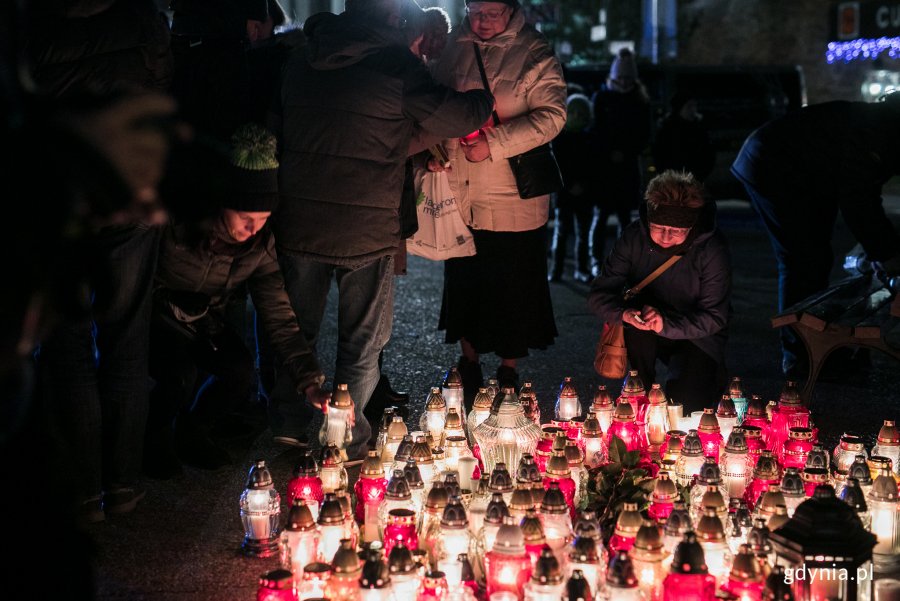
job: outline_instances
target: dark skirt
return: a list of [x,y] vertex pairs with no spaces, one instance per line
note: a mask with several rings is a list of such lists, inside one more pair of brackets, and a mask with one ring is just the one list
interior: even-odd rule
[[448,259],[445,263],[444,289],[439,328],[446,331],[445,342],[454,343],[465,337],[479,354],[495,353],[506,360],[528,356],[528,349],[543,349],[552,344],[558,333],[555,323],[547,277],[546,227],[523,232],[500,232],[473,230],[476,256]]

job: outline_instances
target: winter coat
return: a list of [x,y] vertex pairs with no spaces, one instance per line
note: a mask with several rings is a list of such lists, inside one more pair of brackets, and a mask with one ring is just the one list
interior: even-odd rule
[[649,143],[651,119],[650,106],[642,86],[638,85],[625,94],[604,86],[594,97],[595,132],[597,136],[598,148],[596,167],[601,183],[598,199],[599,206],[610,209],[635,209],[640,202],[642,186],[640,156]]
[[732,166],[732,174],[773,203],[790,203],[799,211],[816,211],[831,208],[839,208],[846,223],[872,260],[885,260],[900,253],[900,236],[884,213],[881,195],[882,186],[894,175],[900,174],[900,111],[893,110],[887,103],[872,103],[837,101],[804,107],[796,112],[767,123],[749,136]]
[[247,286],[258,315],[276,354],[289,371],[300,392],[309,385],[324,383],[324,376],[314,355],[301,332],[287,294],[276,257],[273,236],[267,227],[242,244],[226,243],[215,232],[198,237],[195,230],[182,224],[166,227],[161,242],[154,292],[155,310],[167,317],[173,318],[196,335],[213,334],[224,327],[224,312],[231,295]]
[[79,0],[65,3],[29,3],[30,21],[27,50],[32,66],[32,74],[41,91],[56,97],[86,92],[106,93],[124,86],[163,91],[169,87],[172,75],[172,60],[169,48],[169,31],[165,16],[157,9],[154,0]]
[[626,227],[603,265],[601,275],[592,282],[588,303],[592,311],[605,322],[620,323],[625,308],[640,308],[647,304],[656,308],[662,313],[664,325],[658,336],[675,340],[689,340],[710,356],[723,364],[728,322],[731,317],[731,270],[730,255],[725,237],[715,226],[715,203],[708,203],[687,241],[677,251],[684,256],[627,303],[622,298],[623,292],[639,283],[674,253],[656,245],[650,238],[646,217],[646,205],[641,205],[641,218]]
[[410,52],[400,30],[362,21],[353,12],[339,15],[318,14],[308,20],[305,27],[308,45],[289,58],[282,85],[280,114],[273,115],[272,125],[281,140],[280,203],[273,224],[279,251],[333,264],[354,265],[395,253],[400,239],[399,210],[407,156],[414,125],[441,137],[465,135],[483,123],[490,113],[492,98],[481,90],[462,94],[436,83],[422,62]]
[[448,140],[446,144],[452,165],[449,180],[465,222],[473,228],[494,231],[528,231],[543,226],[548,219],[549,195],[524,200],[519,196],[508,159],[552,140],[560,132],[566,121],[566,87],[561,67],[544,37],[525,21],[522,11],[516,10],[505,31],[488,40],[482,40],[471,31],[468,19],[452,34],[435,70],[435,77],[440,81],[459,90],[481,89],[483,85],[474,52],[473,42],[479,45],[491,90],[495,96],[500,125],[485,124],[484,130],[490,149],[491,157],[475,164],[467,161],[457,139]]

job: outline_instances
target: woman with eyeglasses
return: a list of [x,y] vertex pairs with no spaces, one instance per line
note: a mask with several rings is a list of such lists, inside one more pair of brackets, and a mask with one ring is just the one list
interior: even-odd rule
[[[527,356],[530,349],[543,349],[552,344],[557,334],[547,280],[546,233],[550,195],[521,199],[508,159],[552,140],[559,133],[566,121],[566,88],[560,64],[543,36],[527,23],[517,0],[482,2],[466,1],[467,18],[454,31],[433,71],[437,80],[460,91],[485,87],[484,78],[496,98],[495,115],[482,128],[464,138],[445,141],[450,161],[449,180],[464,220],[473,232],[477,255],[447,260],[440,328],[446,330],[446,343],[460,342],[462,354],[458,365],[469,403],[482,383],[480,355],[492,352],[501,358],[496,374],[501,385],[518,387],[517,359]],[[478,64],[476,50],[483,60],[484,77]],[[443,168],[432,160],[428,169],[437,170]]]
[[[656,360],[661,360],[667,367],[666,393],[669,398],[684,404],[684,414],[716,405],[727,384],[724,353],[731,312],[731,265],[727,241],[715,224],[716,204],[705,201],[702,186],[691,174],[669,170],[654,178],[648,185],[644,203],[639,207],[640,219],[627,226],[604,263],[599,277],[592,283],[589,304],[594,313],[607,323],[623,322],[629,364],[648,387],[657,380]],[[681,257],[630,301],[623,300],[623,292],[641,282],[674,255]]]

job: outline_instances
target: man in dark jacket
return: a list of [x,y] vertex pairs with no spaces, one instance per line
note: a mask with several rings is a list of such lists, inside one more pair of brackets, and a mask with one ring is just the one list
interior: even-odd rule
[[[732,172],[744,183],[753,204],[769,233],[778,263],[779,275],[778,312],[828,287],[833,260],[831,239],[838,212],[873,262],[890,275],[900,274],[900,236],[886,215],[882,206],[881,188],[889,178],[900,173],[900,94],[893,94],[882,103],[870,103],[837,101],[806,107],[797,112],[772,121],[751,134],[732,166]],[[801,343],[788,327],[781,334],[783,350],[782,369],[787,375],[800,376],[806,371],[806,354]]]
[[[609,323],[625,322],[625,341],[629,362],[647,385],[656,381],[656,359],[662,359],[668,366],[667,394],[671,399],[683,403],[685,414],[711,406],[718,402],[727,382],[724,359],[730,315],[731,275],[730,257],[725,237],[715,226],[715,203],[704,203],[701,186],[690,174],[668,171],[651,180],[645,196],[647,202],[640,207],[641,218],[627,227],[604,263],[601,274],[592,284],[589,305],[596,314]],[[682,257],[630,301],[623,300],[623,292],[641,282],[674,255]]]
[[288,61],[282,88],[280,115],[275,115],[275,130],[280,132],[282,150],[280,180],[281,202],[273,224],[286,285],[305,336],[315,346],[332,278],[336,279],[339,292],[339,339],[334,383],[346,383],[356,404],[356,425],[347,455],[352,459],[363,455],[372,430],[361,412],[379,378],[378,355],[390,336],[392,320],[394,254],[400,242],[399,206],[406,158],[414,126],[440,137],[459,137],[477,129],[488,118],[493,104],[490,94],[482,90],[459,93],[435,83],[421,61],[410,52],[407,41],[399,29],[401,6],[400,0],[355,0],[342,15],[321,14],[310,17],[304,28],[309,44]]

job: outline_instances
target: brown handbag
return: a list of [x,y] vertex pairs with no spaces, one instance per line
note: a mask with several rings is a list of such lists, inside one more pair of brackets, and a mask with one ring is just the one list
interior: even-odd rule
[[[594,361],[594,369],[600,376],[611,379],[617,379],[625,377],[627,370],[627,351],[624,340],[624,324],[620,321],[616,323],[605,322],[596,351]],[[681,255],[674,255],[638,284],[623,293],[624,300],[629,300],[638,294],[643,289],[681,258]]]

